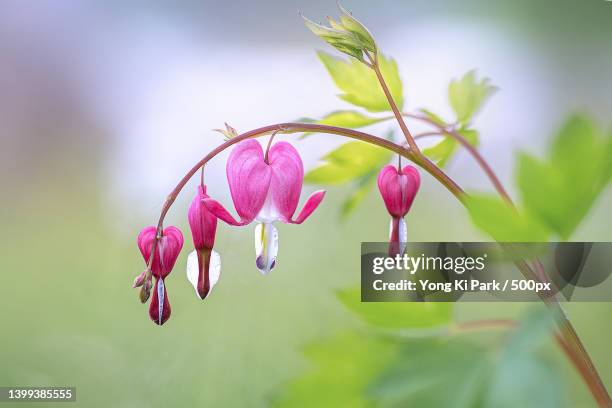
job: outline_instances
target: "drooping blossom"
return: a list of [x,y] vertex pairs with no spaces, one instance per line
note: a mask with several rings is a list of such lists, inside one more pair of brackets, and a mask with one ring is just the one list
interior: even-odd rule
[[189,208],[188,214],[188,218],[195,249],[188,257],[187,266],[187,277],[194,287],[197,295],[201,299],[206,298],[218,280],[220,275],[221,262],[219,254],[213,250],[217,225],[217,217],[209,211],[203,203],[204,199],[209,197],[206,193],[206,187],[201,184]]
[[378,177],[378,187],[387,209],[392,218],[390,226],[390,240],[389,255],[403,254],[407,243],[407,229],[404,217],[409,211],[420,185],[420,176],[416,168],[410,165],[401,168],[391,165],[387,165],[380,170]]
[[[171,272],[181,250],[183,245],[183,237],[181,232],[177,227],[170,226],[163,230],[162,235],[157,244],[151,267],[152,276],[155,277],[155,284],[153,288],[153,297],[150,304],[149,311],[149,316],[156,324],[161,325],[167,321],[171,313],[170,305],[165,284],[165,279]],[[138,236],[138,246],[145,261],[148,262],[151,254],[151,248],[157,232],[157,230],[154,226],[150,226],[143,229]],[[150,281],[146,281],[142,284],[150,284]]]
[[231,153],[227,162],[226,169],[232,199],[240,220],[236,220],[221,204],[210,198],[204,200],[206,207],[220,219],[231,225],[246,225],[257,219],[258,224],[255,229],[256,266],[265,275],[275,266],[278,250],[278,232],[273,223],[277,221],[294,224],[300,224],[307,219],[318,206],[324,197],[325,191],[316,191],[307,200],[297,217],[293,218],[301,194],[303,179],[303,163],[296,149],[287,142],[279,142],[274,144],[265,156],[261,146],[255,139],[249,139],[238,144]]

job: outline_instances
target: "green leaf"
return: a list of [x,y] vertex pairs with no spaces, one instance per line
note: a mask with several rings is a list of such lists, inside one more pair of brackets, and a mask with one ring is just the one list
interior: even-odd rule
[[350,128],[358,128],[367,126],[386,120],[386,118],[375,118],[367,116],[357,111],[349,110],[345,110],[341,111],[336,111],[329,114],[316,123],[327,125]]
[[302,376],[289,383],[286,389],[274,401],[273,406],[293,408],[302,407],[306,408],[315,407],[372,407],[373,403],[364,396],[365,391],[372,376],[377,376],[395,354],[397,343],[361,333],[348,332],[308,346],[304,353],[311,363],[310,369]]
[[612,139],[604,136],[595,128],[589,119],[576,114],[566,122],[554,139],[548,158],[542,161],[524,152],[518,156],[517,181],[525,207],[531,213],[550,229],[564,239],[568,239],[587,214],[600,193],[610,180],[612,164]]
[[[423,153],[437,163],[439,167],[444,167],[448,162],[456,151],[459,146],[459,142],[449,136],[444,136],[443,140],[434,146],[424,149]],[[477,147],[479,142],[479,135],[477,131],[473,129],[461,129],[457,132],[466,139],[472,146]]]
[[360,288],[342,290],[338,292],[338,297],[343,304],[350,310],[355,313],[366,322],[375,326],[387,328],[429,328],[448,324],[452,318],[453,304],[442,302],[361,302],[361,293]]
[[406,341],[391,360],[391,365],[370,385],[368,395],[381,407],[399,407],[403,406],[468,408],[477,407],[505,408],[515,407],[536,408],[567,407],[567,397],[559,367],[543,353],[553,346],[553,323],[544,308],[542,313],[528,316],[521,324],[518,330],[512,334],[501,351],[494,354],[485,346],[461,338],[441,339],[419,339]]
[[[381,122],[386,120],[389,118],[376,118],[367,116],[357,111],[351,110],[338,110],[330,113],[323,118],[317,121],[310,118],[302,118],[297,122],[313,123],[348,128],[360,128]],[[314,133],[315,132],[305,132],[302,137],[305,137]]]
[[530,407],[554,408],[567,406],[567,397],[563,385],[563,378],[558,367],[542,352],[552,347],[555,327],[554,321],[546,309],[542,308],[537,312],[530,314],[521,323],[520,327],[509,340],[504,350],[499,357],[495,369],[490,377],[491,384],[488,388],[486,406],[501,408]]
[[304,182],[312,184],[337,185],[352,181],[364,176],[388,161],[391,154],[384,149],[361,141],[345,143],[335,150],[329,153],[323,158],[324,164],[312,170],[305,175]]
[[490,85],[490,80],[487,78],[478,81],[476,77],[476,71],[472,70],[465,74],[462,78],[451,81],[448,88],[449,102],[455,113],[459,122],[463,124],[467,124],[475,113],[479,110],[488,97],[497,91],[497,87]]
[[343,203],[341,209],[341,216],[345,219],[349,216],[364,199],[368,194],[372,188],[375,183],[377,173],[373,171],[359,179],[356,184],[349,196]]
[[480,407],[490,368],[489,356],[483,348],[460,339],[414,339],[406,342],[390,365],[370,386],[368,395],[377,402],[378,407],[442,407],[465,408]]
[[[389,104],[373,70],[367,66],[355,60],[345,60],[320,51],[318,55],[338,87],[343,93],[339,97],[352,104],[362,107],[371,112],[384,112],[390,110]],[[386,58],[379,53],[378,60],[381,71],[398,108],[402,110],[403,104],[402,85],[397,66],[394,60]]]
[[472,220],[476,226],[488,234],[496,240],[502,242],[545,242],[548,238],[548,231],[540,224],[538,220],[532,217],[527,212],[522,212],[514,208],[497,196],[481,195],[470,194],[465,200],[465,204]]

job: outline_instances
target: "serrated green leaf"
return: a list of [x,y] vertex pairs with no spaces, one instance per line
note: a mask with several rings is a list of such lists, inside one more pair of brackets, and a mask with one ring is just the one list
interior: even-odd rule
[[486,99],[492,95],[498,89],[494,86],[490,85],[490,80],[487,78],[478,81],[476,77],[476,71],[472,70],[465,74],[462,78],[451,81],[448,90],[449,102],[455,113],[459,122],[463,124],[467,124],[473,116],[482,106]]
[[[373,70],[358,61],[340,59],[321,51],[317,54],[338,87],[343,92],[339,97],[352,104],[362,107],[371,112],[381,112],[390,111],[389,104]],[[380,68],[398,108],[402,110],[403,104],[402,85],[397,66],[394,60],[385,58],[382,54],[378,58]]]
[[517,181],[525,207],[532,214],[563,239],[568,239],[584,218],[603,189],[610,181],[612,157],[610,146],[612,140],[600,134],[588,118],[576,115],[570,118],[554,138],[548,160],[540,160],[526,153],[520,154],[518,158]]
[[361,141],[356,141],[343,144],[338,148],[323,157],[324,164],[323,164],[307,173],[304,177],[304,182],[312,184],[335,185],[341,184],[352,181],[364,176],[388,161],[390,157],[390,153],[384,149]]
[[343,304],[350,310],[355,313],[366,322],[375,326],[387,328],[408,328],[412,329],[421,328],[429,328],[448,324],[452,318],[453,304],[442,302],[375,302],[369,303],[365,302],[361,303],[361,293],[360,288],[342,290],[338,292],[338,297]]
[[532,217],[526,212],[522,212],[514,208],[497,196],[481,195],[470,194],[465,200],[465,204],[472,220],[476,226],[488,234],[496,240],[502,242],[545,242],[549,235],[548,231],[536,218]]
[[[423,153],[431,159],[436,162],[439,167],[444,167],[449,161],[460,145],[456,140],[449,136],[445,136],[443,140],[434,146],[424,149]],[[457,132],[462,136],[474,147],[478,146],[479,140],[479,135],[477,131],[473,129],[461,129]]]
[[272,406],[293,408],[302,407],[306,408],[317,407],[354,407],[358,408],[373,407],[372,401],[366,398],[364,394],[371,377],[378,375],[394,355],[397,348],[396,342],[361,333],[347,332],[326,340],[313,344],[306,348],[304,352],[311,364],[310,369],[301,377],[289,383],[285,390],[275,400]]

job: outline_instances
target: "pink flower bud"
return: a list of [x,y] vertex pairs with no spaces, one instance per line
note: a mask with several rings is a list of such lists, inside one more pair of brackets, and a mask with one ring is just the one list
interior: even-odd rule
[[391,256],[404,253],[407,240],[407,230],[405,222],[403,218],[409,211],[420,185],[420,175],[415,167],[408,165],[401,169],[397,168],[392,165],[386,165],[380,172],[378,176],[378,186],[382,197],[385,203],[387,210],[392,217],[390,228],[390,240],[389,253]]
[[188,214],[188,218],[193,240],[194,246],[197,250],[208,249],[212,249],[214,245],[217,222],[216,216],[209,211],[204,204],[203,200],[210,197],[206,193],[206,186],[199,186],[197,193],[192,202],[189,208]]
[[197,294],[200,299],[206,298],[219,278],[220,270],[220,256],[212,249],[214,245],[217,222],[216,216],[209,211],[204,204],[204,199],[208,198],[205,186],[199,186],[198,191],[189,208],[188,214],[188,218],[193,240],[195,251],[188,256],[187,271],[188,280],[192,283]]
[[[170,273],[175,263],[182,248],[183,242],[183,238],[182,234],[178,228],[172,226],[166,228],[162,233],[157,243],[151,266],[152,276],[156,277],[153,292],[153,297],[150,305],[149,312],[150,317],[156,324],[161,325],[170,317],[170,306],[165,285],[164,280]],[[143,229],[138,236],[138,245],[145,262],[149,261],[152,245],[156,237],[157,231],[155,227],[151,226]],[[144,295],[145,302],[149,295],[151,281],[145,279],[141,293],[141,299]]]
[[134,288],[142,286],[145,281],[145,277],[146,278],[149,271],[149,269],[147,268],[137,276],[135,277],[132,287]]

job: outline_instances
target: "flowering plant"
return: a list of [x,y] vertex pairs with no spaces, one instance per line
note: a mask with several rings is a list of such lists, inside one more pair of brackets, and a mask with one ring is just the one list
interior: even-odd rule
[[[279,236],[274,221],[298,225],[310,217],[323,200],[325,191],[312,193],[295,218],[303,182],[326,185],[354,184],[353,192],[342,208],[347,215],[367,193],[376,180],[384,204],[391,218],[389,252],[395,254],[402,253],[409,236],[405,220],[421,184],[420,171],[431,175],[465,206],[475,225],[498,241],[545,241],[552,237],[568,239],[612,176],[612,139],[604,136],[584,116],[576,115],[569,119],[555,139],[549,159],[541,160],[524,153],[519,156],[517,177],[521,200],[517,205],[478,149],[479,133],[473,126],[473,118],[496,88],[472,71],[449,84],[449,102],[457,118],[449,122],[426,108],[414,113],[403,111],[403,90],[396,62],[382,54],[369,30],[342,7],[339,20],[329,18],[329,27],[304,18],[307,28],[350,59],[346,60],[321,52],[319,57],[342,92],[341,98],[368,113],[356,110],[336,111],[318,120],[273,124],[239,134],[228,125],[222,132],[229,138],[205,156],[188,171],[167,198],[156,227],[146,227],[139,236],[138,245],[146,262],[146,269],[134,280],[134,286],[141,287],[140,298],[145,303],[154,289],[149,315],[156,324],[164,324],[171,314],[164,281],[172,270],[183,243],[181,232],[174,227],[163,228],[164,218],[180,192],[191,178],[221,151],[233,147],[226,165],[227,180],[238,219],[210,195],[202,182],[188,212],[195,251],[189,256],[187,275],[199,298],[205,299],[219,279],[221,258],[213,249],[218,218],[231,226],[246,226],[255,220],[255,266],[263,274],[269,273],[277,264]],[[612,402],[595,366],[570,321],[557,301],[549,300],[545,303],[555,319],[529,318],[521,323],[497,320],[450,326],[450,304],[412,305],[410,316],[393,305],[362,305],[354,301],[354,293],[347,291],[340,294],[341,300],[370,324],[390,329],[403,320],[402,327],[429,328],[447,324],[455,330],[492,327],[512,328],[542,324],[580,374],[600,407],[612,406]],[[273,142],[276,134],[295,134],[327,133],[355,139],[323,157],[321,165],[305,175],[299,152],[288,142]],[[443,169],[460,148],[466,149],[491,182],[496,194],[469,194]],[[389,403],[419,400],[413,394],[397,396],[398,390],[388,388],[389,380],[414,374],[390,363],[381,375],[382,380],[372,382],[374,399]],[[447,347],[416,342],[412,346],[422,349],[426,364],[435,364],[437,354],[451,350],[458,356],[479,354],[461,342]],[[402,134],[402,141],[376,136],[355,129],[390,120],[395,120]],[[369,339],[350,339],[358,350],[381,346],[401,354],[402,346]],[[536,262],[517,261],[517,267],[527,276],[546,279]],[[479,389],[465,398],[467,403],[490,399],[494,384],[485,392]],[[432,130],[414,135],[409,129],[409,120],[426,124]],[[437,144],[423,148],[420,142],[428,137],[443,137]],[[519,330],[508,345],[525,344],[524,333]],[[266,150],[255,138],[269,136]],[[398,156],[399,164],[389,164],[392,154]],[[489,377],[489,371],[469,373]],[[281,401],[290,401],[293,395],[289,392]],[[416,165],[401,165],[402,158]],[[295,394],[302,389],[299,384],[292,389]],[[504,372],[491,377],[504,379]],[[532,367],[524,361],[526,373]],[[367,366],[372,362],[357,360]]]

